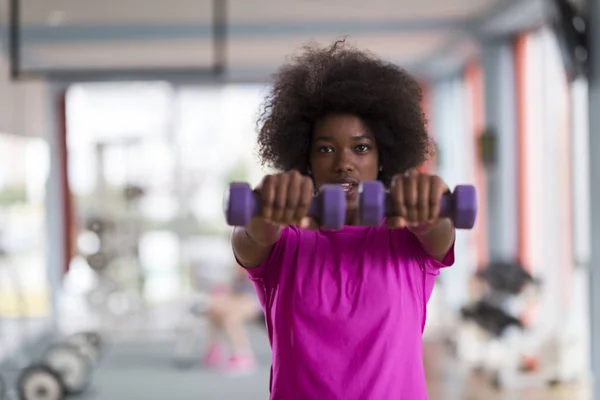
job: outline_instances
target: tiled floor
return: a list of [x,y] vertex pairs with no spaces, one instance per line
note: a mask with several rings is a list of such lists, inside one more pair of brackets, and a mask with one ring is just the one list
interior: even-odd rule
[[[173,364],[173,343],[157,340],[145,342],[115,344],[95,374],[93,387],[81,398],[85,400],[126,400],[137,399],[152,400],[156,399],[183,400],[266,400],[268,396],[269,366],[270,353],[264,330],[253,328],[252,335],[261,366],[259,371],[255,375],[242,377],[229,377],[205,371],[198,367],[187,370],[177,369]],[[582,393],[574,388],[541,389],[516,391],[503,393],[492,389],[484,377],[467,373],[456,361],[451,359],[440,343],[431,342],[426,344],[424,353],[430,400],[587,400]]]
[[[171,314],[156,314],[152,319],[153,330],[143,323],[130,325],[141,327],[139,331],[128,330],[129,334],[118,333],[121,339],[111,345],[108,352],[94,373],[90,389],[79,398],[83,400],[206,400],[267,400],[268,396],[270,350],[264,328],[253,325],[251,331],[252,342],[260,364],[258,372],[252,376],[231,377],[204,370],[198,365],[186,370],[178,369],[174,363],[174,341],[166,328],[173,325],[176,317]],[[467,372],[465,367],[451,357],[447,348],[437,341],[427,341],[424,347],[424,357],[430,400],[590,400],[581,389],[572,387],[544,388],[505,392],[494,390],[484,376]],[[4,333],[16,337],[18,330],[9,330],[10,324],[4,321]],[[191,355],[195,359],[200,360],[200,355]]]

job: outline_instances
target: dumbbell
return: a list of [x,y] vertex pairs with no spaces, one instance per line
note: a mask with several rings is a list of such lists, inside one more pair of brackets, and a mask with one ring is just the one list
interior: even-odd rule
[[[343,188],[339,185],[328,184],[322,186],[317,196],[312,199],[308,215],[318,221],[324,228],[328,229],[337,230],[343,227],[346,217],[346,196]],[[261,211],[261,201],[258,193],[254,192],[247,183],[239,182],[233,182],[229,187],[225,194],[224,201],[224,208],[227,224],[231,226],[244,226],[248,224],[253,216],[260,215]]]
[[68,339],[68,343],[76,347],[83,356],[87,358],[91,365],[94,367],[98,365],[101,358],[103,347],[103,341],[100,335],[95,332],[87,331],[73,334]]
[[42,363],[46,365],[52,370],[56,372],[59,376],[65,392],[68,395],[76,395],[84,392],[91,381],[92,367],[88,359],[81,353],[77,347],[69,343],[57,343],[52,345],[47,349],[42,358]]
[[[477,213],[477,195],[475,187],[470,185],[458,185],[452,193],[447,193],[442,197],[440,207],[440,217],[450,218],[457,229],[471,229],[474,225]],[[384,217],[393,215],[393,209],[391,195],[386,190],[382,182],[378,181],[365,181],[360,184],[359,189],[359,220],[361,225],[368,225],[375,226],[379,225]]]
[[58,373],[48,366],[40,364],[34,364],[22,369],[19,375],[17,386],[18,398],[21,400],[64,400],[66,397],[64,386]]
[[488,303],[484,300],[480,300],[469,306],[461,308],[461,315],[464,320],[471,320],[484,330],[492,334],[496,337],[500,337],[505,330],[506,329],[512,327],[523,329],[523,325],[521,321],[500,308]]

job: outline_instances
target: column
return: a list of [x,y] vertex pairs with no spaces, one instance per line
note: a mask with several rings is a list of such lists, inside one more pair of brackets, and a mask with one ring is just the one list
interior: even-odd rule
[[[462,76],[457,76],[434,82],[432,90],[432,118],[439,155],[437,169],[439,174],[451,188],[459,184],[473,184],[473,156],[474,152],[472,135],[467,122],[466,100],[464,80]],[[457,263],[449,270],[442,272],[440,279],[444,300],[444,304],[454,311],[457,311],[468,302],[468,284],[469,278],[475,270],[473,249],[469,242],[469,232],[458,230],[455,250]]]
[[514,62],[511,41],[500,39],[482,44],[482,62],[484,74],[484,95],[486,128],[495,133],[497,146],[496,164],[488,169],[486,173],[488,226],[488,246],[491,260],[496,259],[512,260],[516,258],[518,238],[517,231],[517,151]]
[[588,6],[589,20],[587,25],[588,29],[588,42],[590,57],[590,72],[588,84],[589,98],[589,136],[590,206],[591,247],[590,268],[590,311],[592,362],[592,370],[594,375],[592,399],[600,399],[600,380],[598,375],[600,371],[600,111],[600,62],[600,0],[588,0]]
[[63,96],[64,88],[60,85],[51,85],[47,95],[47,103],[44,119],[47,123],[44,137],[48,143],[50,151],[50,166],[46,191],[46,211],[47,221],[46,225],[47,239],[47,271],[51,295],[52,315],[52,323],[56,326],[59,315],[59,298],[62,285],[62,280],[69,257],[67,253],[68,247],[67,243],[68,231],[66,224],[66,208],[67,200],[65,193],[66,175],[65,177],[66,158],[64,138],[61,132],[61,116],[63,112],[63,108],[59,99]]

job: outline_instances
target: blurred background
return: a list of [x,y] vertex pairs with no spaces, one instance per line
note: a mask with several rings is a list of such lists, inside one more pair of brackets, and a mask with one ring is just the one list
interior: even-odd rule
[[173,399],[268,399],[271,347],[259,312],[244,324],[258,365],[254,368],[235,370],[207,368],[204,358],[209,341],[208,310],[235,281],[235,265],[223,212],[223,196],[230,181],[246,181],[254,185],[269,171],[259,165],[255,154],[256,121],[273,72],[306,42],[329,44],[341,37],[407,69],[420,80],[425,95],[423,105],[439,153],[422,168],[441,175],[449,185],[474,184],[479,190],[479,216],[474,230],[459,232],[455,266],[441,273],[429,305],[424,355],[430,399],[600,399],[600,383],[592,379],[600,370],[600,213],[589,206],[600,201],[597,187],[600,150],[600,31],[600,0],[368,0],[168,0],[0,0],[0,289],[0,398],[60,399],[62,391],[89,400]]

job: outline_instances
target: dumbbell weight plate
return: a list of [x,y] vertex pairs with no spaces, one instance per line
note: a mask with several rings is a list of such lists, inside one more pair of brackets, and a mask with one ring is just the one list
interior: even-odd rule
[[89,383],[91,376],[91,366],[86,358],[79,351],[75,346],[65,343],[59,343],[51,346],[44,355],[43,362],[52,369],[57,372],[61,379],[66,393],[71,394],[78,394],[84,391]]
[[460,229],[472,229],[475,223],[477,212],[477,192],[475,187],[470,185],[457,185],[453,192],[454,203],[453,222],[456,227]]
[[88,342],[89,343],[93,346],[97,348],[100,352],[103,350],[104,346],[104,342],[101,335],[99,333],[91,331],[86,331],[88,332],[84,332],[80,333],[80,334],[84,335]]
[[347,205],[345,191],[338,185],[323,185],[320,190],[319,196],[315,200],[319,202],[320,214],[320,223],[324,228],[336,230],[343,228],[346,218],[346,209]]
[[20,400],[65,400],[65,392],[64,387],[58,374],[47,366],[41,365],[32,365],[22,370],[18,379],[18,392]]
[[86,225],[87,229],[94,232],[100,236],[105,232],[108,226],[108,221],[105,220],[101,218],[91,218],[87,221]]
[[385,215],[386,190],[382,182],[378,181],[364,181],[359,186],[359,213],[361,224],[372,226],[376,226],[380,224]]
[[93,270],[98,271],[106,268],[109,264],[110,260],[108,255],[104,252],[100,251],[100,252],[89,255],[86,257],[86,261]]
[[83,356],[89,361],[92,366],[96,366],[99,362],[101,357],[101,342],[98,334],[90,332],[80,332],[69,337],[68,342],[76,347]]
[[244,226],[248,224],[255,212],[254,207],[255,207],[252,188],[248,184],[240,182],[233,182],[225,193],[223,201],[223,207],[225,211],[226,219],[229,226]]

